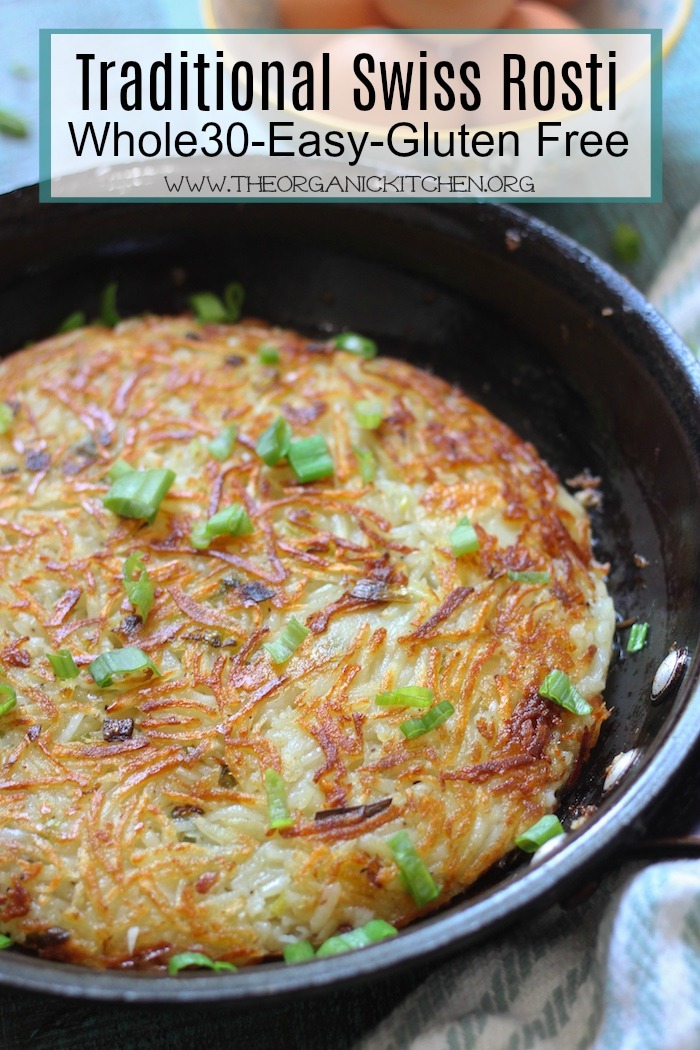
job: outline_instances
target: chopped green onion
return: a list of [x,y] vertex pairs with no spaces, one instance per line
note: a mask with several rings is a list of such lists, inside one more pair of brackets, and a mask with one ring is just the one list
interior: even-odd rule
[[292,944],[285,946],[283,953],[284,961],[288,964],[293,964],[311,960],[316,956],[312,944],[307,940],[301,940]]
[[355,417],[362,428],[371,430],[376,429],[380,426],[384,418],[385,408],[381,401],[362,400],[355,403],[354,408]]
[[9,948],[14,943],[11,937],[4,934],[0,934],[0,950]]
[[217,435],[207,443],[207,447],[211,455],[218,460],[224,462],[231,454],[238,435],[238,428],[234,423],[227,426]]
[[137,519],[144,519],[150,522],[154,520],[162,501],[175,481],[176,475],[171,469],[152,469],[140,471],[134,470],[120,474],[114,481],[103,501],[105,508],[124,518]]
[[515,839],[515,843],[517,847],[526,852],[533,853],[549,840],[564,833],[564,829],[558,817],[554,815],[546,815]]
[[550,573],[546,571],[520,571],[508,570],[507,576],[511,581],[529,584],[546,584],[550,582],[551,578]]
[[24,138],[28,136],[29,132],[29,127],[25,120],[17,115],[5,110],[0,109],[0,133],[9,136],[17,138]]
[[0,716],[5,714],[15,707],[17,703],[17,697],[16,690],[8,684],[4,683],[0,683]]
[[106,327],[113,328],[119,323],[121,319],[116,306],[116,298],[118,286],[116,282],[111,282],[104,290],[101,298],[100,317],[101,323]]
[[263,365],[277,365],[280,361],[280,352],[276,347],[265,345],[259,347],[258,352],[259,359]]
[[556,703],[563,708],[583,717],[591,714],[593,709],[575,687],[567,675],[559,670],[553,670],[547,676],[539,688],[539,695]]
[[256,452],[268,466],[274,466],[282,459],[287,456],[291,441],[291,429],[287,421],[281,416],[259,436],[256,446]]
[[297,478],[303,484],[327,478],[334,473],[334,465],[325,438],[321,435],[314,436],[295,440],[290,443],[288,451],[288,459]]
[[475,530],[471,524],[468,517],[465,516],[459,520],[457,525],[452,531],[450,535],[450,540],[455,557],[473,553],[479,550],[479,540]]
[[269,827],[273,829],[280,829],[291,827],[294,822],[289,812],[287,801],[285,784],[281,776],[274,769],[266,769],[264,780],[267,798]]
[[391,924],[382,919],[372,919],[363,928],[372,943],[376,943],[398,934],[398,930]]
[[161,677],[161,672],[145,653],[141,649],[134,647],[124,647],[126,648],[111,650],[103,653],[89,664],[88,670],[98,686],[105,687],[111,685],[114,674],[133,674],[149,669],[157,676]]
[[380,919],[374,919],[363,926],[345,933],[336,935],[330,938],[321,945],[316,954],[317,958],[328,957],[367,946],[397,935],[398,931],[390,924]]
[[425,708],[429,707],[435,697],[432,690],[422,687],[401,687],[394,690],[382,693],[377,695],[375,701],[380,706],[403,706]]
[[134,552],[125,560],[123,568],[123,575],[125,591],[129,599],[145,624],[153,604],[154,596],[154,589],[149,577],[141,552]]
[[234,504],[229,507],[220,510],[205,523],[199,522],[193,526],[190,537],[192,545],[200,549],[206,549],[213,538],[223,535],[238,536],[249,535],[253,530],[253,525],[244,507],[240,504]]
[[237,282],[231,282],[226,287],[224,291],[224,302],[226,310],[226,316],[225,320],[229,323],[235,323],[240,319],[242,308],[245,298],[245,293],[241,284]]
[[296,618],[292,616],[278,639],[274,642],[264,643],[264,647],[275,664],[285,663],[301,645],[310,632],[308,628],[304,627]]
[[641,253],[642,245],[642,238],[640,233],[635,227],[630,224],[624,222],[617,225],[614,231],[612,244],[614,252],[618,259],[623,262],[630,263],[636,262]]
[[637,623],[632,626],[626,648],[627,653],[635,653],[643,649],[648,635],[649,627],[649,623]]
[[439,896],[440,889],[434,881],[428,869],[416,850],[408,832],[404,830],[393,836],[388,840],[388,844],[393,854],[404,883],[418,906],[422,907]]
[[86,325],[87,321],[86,315],[84,311],[75,311],[68,316],[57,328],[57,334],[63,334],[80,328]]
[[194,294],[189,298],[189,302],[198,321],[202,323],[234,323],[239,320],[245,295],[243,288],[238,282],[228,284],[224,291],[223,300],[213,293],[205,292]]
[[336,349],[345,351],[362,357],[369,360],[377,356],[378,349],[377,344],[373,340],[355,333],[347,332],[339,335],[334,339],[333,344]]
[[202,953],[196,952],[185,952],[171,957],[168,963],[168,971],[171,976],[175,975],[182,970],[188,968],[193,967],[210,969],[215,972],[237,972],[237,967],[233,964],[222,961],[214,961]]
[[110,469],[106,477],[112,482],[126,474],[133,472],[135,469],[124,461],[120,459],[115,462]]
[[9,67],[9,71],[12,76],[18,79],[28,81],[33,79],[33,73],[29,66],[20,62],[15,62]]
[[372,483],[376,477],[376,458],[371,450],[365,450],[354,446],[353,449],[359,461],[360,473],[363,483],[368,484]]
[[60,649],[54,654],[48,654],[48,659],[55,674],[56,679],[63,680],[74,679],[80,674],[79,670],[70,651],[66,649]]
[[444,723],[454,712],[454,706],[448,701],[442,701],[429,710],[422,718],[408,720],[399,726],[406,739],[413,739],[431,731]]
[[0,405],[0,435],[6,433],[10,428],[14,420],[14,414],[12,408],[6,403],[2,402]]

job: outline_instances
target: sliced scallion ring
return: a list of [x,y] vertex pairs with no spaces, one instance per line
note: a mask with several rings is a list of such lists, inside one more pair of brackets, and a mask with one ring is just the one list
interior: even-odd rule
[[276,830],[291,827],[294,822],[290,815],[287,801],[286,788],[282,778],[274,769],[266,769],[264,779],[265,789],[267,798],[268,816],[269,827]]
[[353,446],[353,450],[358,459],[360,473],[363,483],[368,484],[374,482],[376,475],[376,459],[372,451]]
[[49,653],[47,656],[57,680],[67,680],[74,679],[79,676],[80,672],[70,651],[66,649],[60,649],[55,654]]
[[281,460],[287,456],[292,436],[290,427],[287,421],[281,416],[259,436],[256,446],[256,452],[268,466],[274,466]]
[[11,406],[4,402],[0,402],[0,435],[5,434],[12,426],[14,419],[14,413]]
[[160,678],[161,672],[146,654],[141,649],[134,647],[126,647],[121,649],[110,650],[101,654],[88,665],[88,670],[96,684],[102,688],[111,685],[114,675],[122,675],[137,674],[149,669]]
[[244,290],[238,282],[232,282],[224,288],[223,299],[211,292],[203,292],[194,294],[189,298],[189,302],[198,321],[202,323],[235,323],[240,319],[241,311],[245,296]]
[[468,517],[466,516],[460,519],[457,525],[452,531],[450,535],[450,540],[454,556],[458,557],[478,551],[480,546],[478,536]]
[[162,501],[175,481],[176,474],[170,469],[152,469],[150,470],[132,470],[122,473],[114,480],[110,489],[103,501],[105,508],[124,518],[135,519],[142,519],[153,522]]
[[274,642],[264,643],[263,647],[268,653],[275,664],[285,663],[301,645],[310,632],[308,628],[302,625],[293,615],[286,625],[281,635]]
[[56,334],[64,334],[85,326],[87,322],[85,311],[75,311],[68,316],[56,329]]
[[508,570],[507,574],[509,579],[514,582],[519,582],[527,584],[548,584],[551,579],[550,573],[545,571],[520,571]]
[[635,653],[641,651],[645,646],[649,629],[649,623],[637,623],[632,626],[626,648],[627,653]]
[[134,471],[134,468],[119,458],[111,467],[107,475],[108,480],[111,482],[124,475]]
[[238,427],[234,424],[230,424],[207,443],[208,450],[213,457],[222,462],[230,457],[238,435]]
[[0,934],[0,950],[6,949],[12,946],[14,942],[13,942],[12,938],[4,934]]
[[222,961],[214,961],[202,953],[196,952],[184,952],[170,958],[168,965],[168,971],[169,975],[174,976],[182,970],[189,968],[209,969],[215,972],[237,972],[237,967],[233,964]]
[[265,365],[271,366],[279,364],[280,360],[280,352],[278,348],[268,345],[261,345],[258,350],[258,356],[261,363]]
[[118,286],[116,282],[111,282],[104,290],[101,297],[100,312],[100,321],[106,327],[113,328],[118,325],[121,319],[116,306],[116,299]]
[[141,552],[134,552],[124,562],[123,571],[124,588],[129,599],[144,623],[145,623],[154,601],[154,589],[149,577]]
[[450,701],[442,701],[427,711],[421,718],[407,720],[400,725],[401,732],[409,740],[423,735],[437,728],[450,718],[455,709]]
[[539,688],[539,695],[550,700],[565,709],[577,715],[585,717],[591,714],[593,709],[572,683],[568,675],[559,670],[555,669],[548,674]]
[[557,816],[553,815],[546,815],[515,839],[515,843],[517,847],[526,852],[533,853],[552,838],[564,834],[565,830]]
[[434,692],[428,688],[411,686],[402,687],[379,694],[375,697],[375,703],[380,706],[400,706],[428,708],[434,699]]
[[329,477],[334,473],[334,465],[325,438],[321,435],[316,435],[291,441],[287,453],[290,464],[298,480],[303,484],[312,482]]
[[17,696],[16,691],[13,687],[6,683],[0,683],[0,716],[4,715],[14,708],[17,704]]
[[371,339],[352,332],[345,332],[335,337],[333,344],[336,349],[345,351],[362,357],[368,360],[376,357],[378,350],[376,342]]
[[29,133],[29,126],[25,120],[16,114],[4,109],[0,109],[0,134],[4,134],[11,137],[20,138],[26,138]]
[[404,830],[389,838],[388,844],[393,854],[404,884],[418,906],[422,907],[439,896],[440,890],[422,859],[419,855],[408,832]]
[[206,549],[214,537],[225,535],[236,537],[250,534],[253,530],[253,525],[244,507],[240,504],[234,504],[219,511],[205,523],[199,522],[194,525],[190,537],[192,544],[199,549]]
[[284,961],[288,964],[294,964],[310,960],[315,957],[315,952],[311,943],[307,940],[302,940],[285,946],[283,953]]
[[354,403],[354,413],[358,423],[364,429],[374,430],[380,426],[384,418],[385,412],[385,407],[381,401],[371,400],[361,400]]

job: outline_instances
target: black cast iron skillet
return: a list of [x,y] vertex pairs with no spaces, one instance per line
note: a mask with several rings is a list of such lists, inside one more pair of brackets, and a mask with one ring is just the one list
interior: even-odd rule
[[[657,665],[673,646],[697,650],[700,622],[700,380],[697,365],[672,331],[622,278],[569,240],[513,209],[488,205],[461,207],[299,205],[38,205],[35,188],[0,199],[0,354],[53,332],[61,320],[78,307],[96,315],[100,291],[109,280],[118,280],[121,313],[182,311],[189,293],[240,280],[247,291],[246,312],[317,336],[348,327],[377,338],[384,352],[402,356],[457,381],[534,444],[564,479],[586,468],[603,478],[604,506],[594,517],[598,559],[611,562],[610,586],[621,618],[636,616],[652,623],[649,646],[632,658],[617,652],[605,697],[614,714],[605,726],[600,743],[574,792],[563,802],[565,822],[596,810],[544,863],[506,867],[471,895],[384,943],[360,952],[298,966],[261,965],[229,977],[187,974],[174,979],[133,972],[95,972],[11,952],[0,953],[0,980],[17,987],[94,998],[150,1002],[256,1002],[322,990],[449,954],[568,894],[603,864],[623,858],[646,833],[648,812],[664,798],[673,803],[675,778],[700,737],[700,662],[694,658],[675,697],[655,707],[650,704],[650,684]],[[638,747],[640,757],[620,787],[601,799],[604,771],[616,753]],[[649,560],[647,569],[635,566],[635,553]]]

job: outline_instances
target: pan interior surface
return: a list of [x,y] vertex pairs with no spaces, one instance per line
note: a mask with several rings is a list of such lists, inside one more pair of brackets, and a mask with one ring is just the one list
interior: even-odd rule
[[[652,707],[648,693],[655,669],[672,647],[697,648],[700,600],[700,389],[696,373],[676,337],[625,282],[564,238],[513,210],[487,205],[458,208],[269,205],[265,206],[37,206],[30,190],[0,201],[0,354],[52,333],[74,309],[98,315],[100,292],[109,281],[118,280],[120,313],[182,312],[190,294],[240,280],[246,291],[245,313],[319,337],[347,328],[376,338],[382,351],[427,367],[457,384],[533,444],[563,480],[587,471],[601,478],[602,506],[592,511],[597,560],[611,563],[609,585],[619,616],[651,623],[648,647],[632,657],[619,651],[608,680],[605,703],[614,711],[578,784],[563,804],[567,818],[598,812],[566,847],[533,870],[522,864],[386,945],[300,967],[258,966],[226,980],[194,974],[170,979],[126,972],[95,972],[14,953],[0,955],[0,980],[34,989],[96,998],[137,1001],[241,1001],[286,996],[368,977],[473,942],[536,906],[545,906],[581,880],[585,870],[631,838],[644,811],[657,799],[698,736],[700,702],[693,689],[699,672],[694,662],[674,702]],[[601,802],[601,784],[613,756],[637,747],[642,755],[625,785]]]

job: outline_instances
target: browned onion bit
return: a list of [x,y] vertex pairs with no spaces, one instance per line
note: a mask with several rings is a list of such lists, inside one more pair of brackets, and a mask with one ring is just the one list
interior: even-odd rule
[[316,821],[353,816],[355,822],[366,820],[383,812],[392,805],[393,798],[386,798],[373,803],[363,805],[348,807],[342,807],[318,811],[314,816]]

